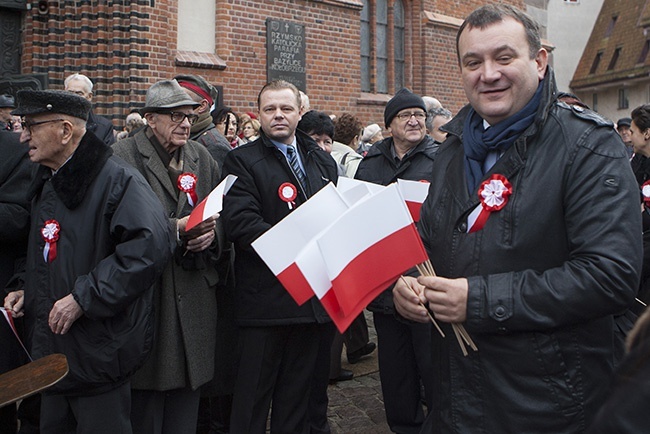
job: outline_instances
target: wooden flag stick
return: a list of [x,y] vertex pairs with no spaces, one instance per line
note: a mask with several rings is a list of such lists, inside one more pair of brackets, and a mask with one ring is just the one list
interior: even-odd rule
[[[434,325],[443,338],[446,337],[444,333],[437,323],[434,318],[424,304],[420,301],[419,300],[419,305],[423,307],[427,312],[427,314]],[[419,296],[418,295],[413,288],[409,284],[403,276],[400,276],[400,278],[409,289],[417,296]]]
[[467,356],[468,354],[467,350],[463,341],[463,339],[460,333],[459,329],[455,323],[452,323],[452,327],[457,340],[464,356]]
[[[473,351],[478,351],[478,349],[471,337],[462,324],[456,323],[451,323],[455,335],[458,341],[464,356],[468,355],[466,345],[470,347]],[[424,276],[436,276],[435,271],[429,259],[427,259],[424,263],[416,265],[416,267],[420,273]]]

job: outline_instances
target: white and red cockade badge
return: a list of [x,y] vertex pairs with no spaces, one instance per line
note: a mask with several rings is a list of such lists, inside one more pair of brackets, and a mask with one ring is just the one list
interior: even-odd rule
[[57,254],[56,244],[59,238],[60,226],[57,221],[52,219],[45,222],[44,226],[41,231],[42,238],[45,242],[45,244],[43,252],[43,256],[46,263],[50,263],[56,258]]
[[468,225],[467,233],[475,232],[483,228],[489,216],[493,212],[499,211],[507,204],[509,196],[512,194],[512,186],[508,180],[502,175],[498,174],[494,174],[480,185],[478,192],[480,203],[472,212],[468,218]]
[[193,208],[198,202],[198,197],[195,190],[197,182],[197,176],[192,173],[186,172],[179,175],[177,184],[179,189],[187,194],[188,202]]
[[292,184],[288,182],[284,182],[286,183],[281,184],[278,190],[278,194],[281,200],[287,203],[290,210],[292,210],[295,205],[295,200],[297,196],[297,188]]
[[643,197],[643,201],[646,207],[650,207],[650,180],[644,183],[641,188],[641,192]]

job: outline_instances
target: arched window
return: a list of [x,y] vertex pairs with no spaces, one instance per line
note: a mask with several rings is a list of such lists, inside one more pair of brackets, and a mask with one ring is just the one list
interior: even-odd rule
[[393,29],[394,51],[394,59],[395,89],[396,91],[404,87],[404,67],[405,63],[404,59],[405,45],[405,31],[404,8],[402,0],[395,0],[393,8],[394,12]]

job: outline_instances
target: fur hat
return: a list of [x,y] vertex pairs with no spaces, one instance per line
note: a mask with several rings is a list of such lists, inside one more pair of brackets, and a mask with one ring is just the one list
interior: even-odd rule
[[369,142],[377,133],[381,132],[381,128],[378,124],[374,123],[367,126],[363,129],[363,132],[360,140],[363,142]]
[[394,118],[401,110],[409,108],[420,108],[426,112],[426,107],[423,99],[406,88],[403,88],[395,94],[387,103],[384,112],[384,120],[385,126],[387,129]]
[[163,80],[153,84],[146,92],[145,106],[139,112],[144,115],[145,113],[152,112],[162,111],[183,106],[191,106],[197,108],[200,104],[192,100],[179,84],[176,80]]
[[174,79],[178,82],[180,86],[193,92],[207,100],[210,106],[216,102],[218,95],[217,89],[208,82],[201,76],[197,75],[177,75]]
[[48,113],[52,113],[63,114],[79,118],[87,121],[91,106],[90,102],[84,98],[70,92],[58,90],[19,90],[16,97],[17,103],[16,108],[10,114],[21,116]]

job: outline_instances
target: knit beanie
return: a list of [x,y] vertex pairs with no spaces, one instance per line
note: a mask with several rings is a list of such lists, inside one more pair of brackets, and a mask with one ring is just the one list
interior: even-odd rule
[[403,88],[395,94],[394,97],[389,100],[385,107],[384,116],[385,127],[388,128],[393,119],[401,110],[409,108],[420,108],[426,112],[426,107],[423,99],[406,88]]

